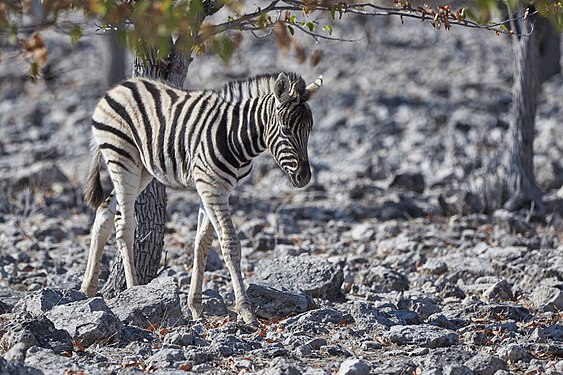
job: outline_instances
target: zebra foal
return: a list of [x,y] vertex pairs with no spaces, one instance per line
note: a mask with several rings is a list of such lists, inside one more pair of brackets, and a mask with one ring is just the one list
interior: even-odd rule
[[[230,82],[217,91],[184,91],[160,82],[141,78],[130,79],[109,90],[97,105],[92,119],[93,141],[93,159],[85,188],[85,198],[88,204],[96,210],[87,265],[81,289],[90,296],[95,295],[98,289],[100,266],[104,246],[115,225],[118,249],[122,252],[127,288],[138,284],[133,258],[134,224],[134,201],[153,178],[173,188],[185,188],[194,184],[200,198],[200,205],[195,243],[195,254],[188,303],[194,319],[200,317],[202,312],[202,283],[207,256],[215,232],[219,239],[222,253],[232,280],[238,314],[248,323],[255,322],[245,291],[240,266],[240,244],[230,215],[229,196],[239,181],[250,173],[252,159],[267,149],[295,187],[304,187],[311,179],[307,148],[308,138],[313,125],[312,113],[307,101],[322,86],[322,76],[307,86],[301,77],[293,73],[255,76],[247,80]],[[105,198],[100,180],[100,165],[103,157],[113,185],[113,192]]]

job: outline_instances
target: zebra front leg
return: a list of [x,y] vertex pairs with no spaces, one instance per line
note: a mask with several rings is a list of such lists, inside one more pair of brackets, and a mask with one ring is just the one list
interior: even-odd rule
[[103,250],[108,238],[114,227],[114,221],[116,210],[116,199],[113,192],[98,208],[91,232],[91,240],[89,254],[83,281],[80,289],[90,297],[94,296],[98,290],[100,267],[103,254]]
[[198,217],[198,223],[195,241],[194,256],[194,260],[188,299],[188,305],[192,314],[193,320],[197,319],[201,316],[203,308],[202,301],[202,289],[204,274],[208,253],[213,240],[213,227],[203,206],[204,205],[200,205]]
[[241,245],[231,218],[227,194],[217,196],[209,195],[214,197],[214,200],[207,199],[200,193],[204,206],[209,218],[215,229],[220,240],[221,248],[223,257],[230,274],[236,301],[236,311],[241,318],[248,324],[256,325],[258,323],[251,310],[251,306],[246,295],[244,283],[241,270]]

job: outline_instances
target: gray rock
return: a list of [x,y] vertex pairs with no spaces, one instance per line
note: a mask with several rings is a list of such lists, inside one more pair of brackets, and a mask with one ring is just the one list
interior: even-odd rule
[[441,312],[441,308],[437,304],[441,301],[438,297],[428,294],[429,295],[424,295],[402,298],[398,301],[397,306],[399,309],[406,310],[410,310],[414,311],[418,313],[422,319],[427,319],[430,315]]
[[360,359],[347,359],[340,364],[337,375],[370,375],[370,368],[367,363]]
[[101,297],[97,297],[54,307],[53,309],[46,313],[46,317],[53,322],[56,328],[65,330],[76,340],[82,345],[86,347],[98,342],[117,342],[121,337],[122,323],[117,317],[109,308]]
[[270,227],[277,235],[281,235],[285,236],[288,235],[300,233],[298,225],[295,222],[292,216],[285,214],[275,213],[271,213],[267,215],[267,221]]
[[39,291],[28,294],[18,301],[12,312],[17,315],[18,314],[26,313],[33,317],[40,317],[46,312],[50,310],[55,306],[69,303],[86,299],[87,297],[84,293],[74,290],[61,290],[46,288]]
[[149,284],[132,287],[120,293],[114,298],[108,301],[108,305],[122,322],[144,328],[154,325],[158,327],[173,327],[182,324],[185,320],[182,314],[177,286],[172,277],[163,277],[152,280]]
[[207,289],[202,292],[202,297],[203,311],[205,316],[228,316],[228,311],[227,306],[223,298],[219,292],[213,289]]
[[516,344],[510,344],[502,347],[497,350],[497,356],[506,361],[515,362],[519,362],[517,361],[529,359],[530,356],[526,350],[524,346]]
[[268,319],[279,319],[303,313],[313,307],[313,301],[311,297],[305,295],[288,292],[280,291],[270,287],[254,284],[250,284],[247,290],[247,295],[254,306],[256,316]]
[[367,303],[368,302],[355,301],[350,312],[359,329],[362,329],[367,331],[380,330],[386,330],[395,324],[388,316],[385,312],[381,311],[371,304]]
[[340,266],[332,263],[322,257],[302,254],[296,257],[287,257],[282,259],[266,260],[259,261],[256,265],[252,282],[258,284],[269,286],[282,291],[291,291],[308,295],[313,297],[326,298],[335,298],[340,292],[340,288],[343,282],[343,272]]
[[185,362],[186,358],[182,349],[176,348],[162,348],[157,350],[154,354],[147,359],[147,363],[153,363],[156,368],[160,369],[174,367],[179,367],[178,362]]
[[446,263],[443,261],[437,259],[431,258],[424,263],[425,264],[421,267],[421,271],[433,275],[440,275],[445,273],[448,271],[448,267]]
[[403,291],[408,290],[409,286],[408,280],[406,276],[386,266],[378,265],[369,268],[363,279],[363,284],[369,287],[373,291],[377,293],[382,293],[393,291]]
[[44,317],[33,319],[27,319],[22,322],[17,322],[5,328],[7,332],[0,338],[0,346],[6,348],[10,348],[22,342],[25,347],[38,346],[51,350],[57,353],[68,351],[72,351],[71,337],[66,331],[57,329],[51,321]]
[[173,329],[165,335],[164,340],[164,344],[169,344],[181,346],[193,346],[196,342],[196,338],[199,334],[191,328],[185,326],[181,326]]
[[446,329],[430,325],[404,326],[399,325],[391,327],[386,337],[392,342],[401,345],[417,345],[430,348],[445,347],[456,345],[459,338],[457,333]]
[[12,362],[0,357],[0,374],[3,375],[44,375],[43,372],[38,369],[25,366],[21,365],[22,364]]
[[558,310],[563,310],[563,291],[557,288],[549,286],[540,285],[535,288],[533,292],[530,296],[531,301],[539,308],[549,307],[554,308]]
[[357,224],[353,226],[349,233],[351,238],[356,241],[370,241],[374,239],[376,235],[376,230],[374,224],[369,222],[365,222],[363,223]]
[[15,189],[21,189],[27,187],[36,187],[49,188],[56,183],[65,184],[69,183],[68,179],[55,163],[49,162],[45,162],[41,163],[37,163],[25,168],[19,170],[11,176],[11,181],[10,185]]
[[505,279],[501,279],[503,280],[497,282],[491,286],[483,292],[483,298],[488,301],[501,301],[511,300],[515,297],[512,292],[512,286]]
[[507,370],[507,365],[505,361],[495,356],[493,356],[483,353],[478,353],[464,363],[475,375],[493,375],[496,371],[501,370]]
[[354,321],[352,316],[335,309],[326,307],[314,310],[289,318],[282,322],[283,326],[290,332],[297,334],[306,333],[304,334],[315,333],[326,333],[330,332],[323,326],[329,323],[334,324],[346,324]]
[[425,183],[423,175],[419,173],[406,173],[396,173],[392,178],[388,186],[390,188],[398,188],[403,190],[412,191],[420,194],[424,191],[425,187]]

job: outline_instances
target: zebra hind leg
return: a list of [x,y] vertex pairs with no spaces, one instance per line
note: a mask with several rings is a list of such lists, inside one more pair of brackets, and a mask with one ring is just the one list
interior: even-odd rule
[[134,255],[133,251],[135,222],[134,217],[134,202],[140,191],[144,188],[143,184],[145,179],[143,171],[139,168],[138,173],[126,172],[122,170],[116,173],[110,169],[110,172],[116,193],[117,205],[118,209],[115,222],[116,233],[116,237],[118,248],[121,253],[124,267],[127,288],[138,285],[138,281],[134,261]]
[[91,239],[89,255],[83,281],[80,289],[89,296],[94,296],[97,292],[99,281],[99,277],[101,262],[103,254],[103,250],[108,238],[114,227],[114,220],[116,212],[116,199],[113,191],[98,208],[96,214],[95,220],[91,232]]
[[209,250],[212,244],[214,231],[210,220],[205,210],[202,205],[200,205],[197,230],[195,241],[194,256],[194,260],[188,299],[188,304],[194,320],[200,318],[203,310],[202,299],[202,289],[205,267]]

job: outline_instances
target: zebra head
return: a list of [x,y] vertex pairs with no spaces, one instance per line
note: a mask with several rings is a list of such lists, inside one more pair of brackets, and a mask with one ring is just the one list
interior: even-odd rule
[[307,86],[301,77],[292,75],[291,81],[285,73],[280,73],[275,82],[274,88],[275,106],[275,119],[270,129],[268,146],[271,153],[280,167],[288,176],[293,185],[300,188],[306,186],[311,178],[311,173],[307,149],[308,140],[313,124],[313,119],[310,107],[307,102],[310,98],[322,85],[322,74],[314,82]]

